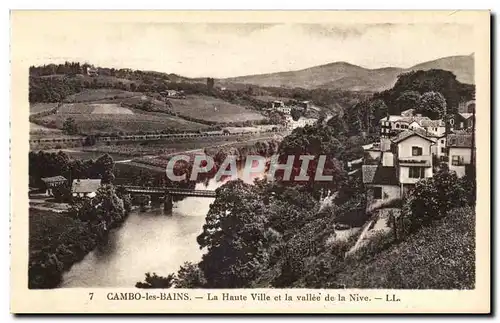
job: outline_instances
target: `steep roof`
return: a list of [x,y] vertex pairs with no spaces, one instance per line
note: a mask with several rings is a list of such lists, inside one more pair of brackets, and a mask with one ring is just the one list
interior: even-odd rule
[[405,117],[400,120],[400,121],[404,121],[408,123],[416,122],[418,124],[422,126],[422,122],[427,121],[431,121],[431,119],[427,117],[423,116],[413,116],[411,117]]
[[443,120],[422,120],[420,124],[421,126],[426,127],[440,127],[445,126]]
[[412,116],[414,115],[415,109],[411,108],[412,109],[408,109],[401,112],[401,116],[407,117]]
[[449,134],[446,139],[447,141],[447,145],[448,147],[461,148],[471,148],[472,146],[472,136],[471,134],[461,133],[456,133],[452,134]]
[[96,192],[99,188],[101,185],[101,179],[74,179],[72,185],[72,192],[75,193],[87,193]]
[[464,118],[464,119],[468,119],[468,118],[472,117],[472,113],[460,113],[458,114]]
[[428,117],[424,116],[412,116],[394,115],[389,115],[389,120],[385,117],[380,119],[380,122],[387,121],[395,122],[397,121],[404,122],[409,124],[413,122],[418,122],[416,123],[421,124],[422,121],[427,120],[432,120]]
[[363,177],[363,183],[367,184],[390,185],[398,185],[399,183],[397,178],[396,167],[386,167],[378,165],[362,165]]
[[58,176],[49,177],[41,178],[41,180],[45,183],[55,183],[59,182],[66,181],[66,178],[62,176],[58,175]]
[[392,142],[397,143],[403,141],[413,136],[418,136],[429,141],[434,142],[432,139],[430,139],[428,135],[426,135],[425,131],[415,129],[413,130],[407,130],[400,133],[396,136],[392,138]]
[[387,118],[387,116],[380,119],[380,122],[385,121],[392,121],[392,122],[401,120],[402,116],[398,115],[389,115]]

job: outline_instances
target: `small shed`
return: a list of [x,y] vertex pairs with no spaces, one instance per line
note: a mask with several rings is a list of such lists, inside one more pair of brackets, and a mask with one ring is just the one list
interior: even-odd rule
[[101,184],[101,179],[74,179],[72,185],[72,195],[75,197],[87,197],[92,198],[96,196],[96,191],[100,188]]
[[67,179],[65,177],[58,175],[59,176],[46,177],[41,179],[44,184],[46,190],[46,194],[51,196],[53,195],[52,190],[54,188],[62,185],[66,183]]

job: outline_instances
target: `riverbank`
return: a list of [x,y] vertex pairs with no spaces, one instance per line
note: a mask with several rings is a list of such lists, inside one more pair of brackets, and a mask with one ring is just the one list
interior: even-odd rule
[[80,211],[71,210],[64,212],[47,208],[29,208],[29,254],[28,289],[49,289],[58,287],[61,283],[63,274],[71,269],[74,264],[80,262],[93,250],[108,239],[109,234],[112,230],[121,226],[128,215],[127,209],[121,199],[117,200],[111,188],[112,196],[104,195],[96,205],[100,205],[109,196],[114,202],[118,202],[118,206],[113,209],[107,209],[104,217],[98,215],[97,207],[92,207],[89,200],[73,205],[80,208]]

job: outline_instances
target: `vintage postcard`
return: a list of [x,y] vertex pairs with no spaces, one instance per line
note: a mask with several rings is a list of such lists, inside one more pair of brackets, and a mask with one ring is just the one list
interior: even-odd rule
[[490,313],[490,11],[11,11],[11,168],[11,313]]

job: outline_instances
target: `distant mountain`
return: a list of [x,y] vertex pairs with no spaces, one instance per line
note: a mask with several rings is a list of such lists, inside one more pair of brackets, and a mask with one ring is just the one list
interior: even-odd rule
[[438,59],[413,66],[410,70],[421,70],[438,69],[447,70],[453,72],[457,76],[457,80],[463,83],[470,84],[474,84],[474,54],[466,56],[452,56]]
[[396,81],[399,74],[414,70],[444,69],[453,72],[457,77],[460,82],[474,84],[474,55],[468,56],[451,56],[419,64],[407,69],[392,67],[373,69],[368,69],[345,62],[337,62],[296,71],[244,76],[218,80],[218,83],[225,84],[252,84],[260,86],[277,87],[300,87],[308,89],[317,88],[335,88],[343,90],[358,91],[381,91],[392,87]]

